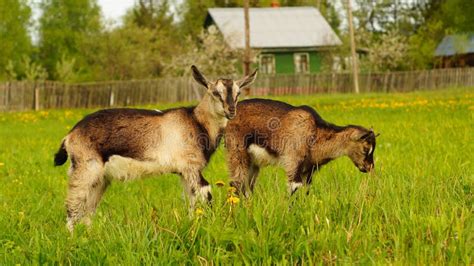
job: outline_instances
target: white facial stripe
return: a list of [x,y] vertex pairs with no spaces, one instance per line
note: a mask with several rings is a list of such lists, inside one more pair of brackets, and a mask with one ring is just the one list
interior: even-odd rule
[[237,98],[239,93],[240,93],[240,87],[237,86],[235,82],[234,81],[233,90],[233,99],[236,99]]
[[216,89],[222,96],[225,89],[225,86],[223,85],[221,81],[219,81],[216,86]]

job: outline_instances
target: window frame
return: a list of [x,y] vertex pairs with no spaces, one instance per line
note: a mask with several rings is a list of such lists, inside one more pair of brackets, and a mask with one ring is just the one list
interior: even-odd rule
[[[295,74],[308,74],[311,72],[310,63],[310,56],[309,52],[297,52],[299,53],[294,53],[293,56],[294,60],[294,64]],[[300,71],[299,73],[298,71],[298,64],[297,60],[298,56],[302,56],[300,55],[305,55],[307,58],[307,70],[304,72]]]
[[[259,57],[259,70],[260,70],[262,74],[267,74],[271,75],[276,73],[276,66],[275,55],[273,54],[267,53],[269,54],[261,54]],[[271,67],[273,71],[274,72],[268,73],[268,72],[264,72],[264,70],[266,71],[267,68],[264,68],[262,62],[264,57],[272,58],[271,59]]]

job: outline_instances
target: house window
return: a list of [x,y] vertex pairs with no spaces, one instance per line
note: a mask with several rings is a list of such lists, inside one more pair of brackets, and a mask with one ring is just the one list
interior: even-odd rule
[[294,55],[295,73],[299,73],[297,74],[304,73],[309,73],[309,54],[307,53],[295,53]]
[[260,56],[260,62],[259,71],[264,74],[274,74],[275,72],[275,59],[274,55],[270,54],[265,54]]

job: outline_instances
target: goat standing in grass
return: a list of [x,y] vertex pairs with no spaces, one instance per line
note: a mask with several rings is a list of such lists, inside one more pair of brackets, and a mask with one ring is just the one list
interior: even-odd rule
[[373,155],[375,148],[375,135],[373,131],[362,127],[353,125],[342,127],[331,124],[325,121],[311,108],[307,106],[295,107],[283,102],[261,99],[252,99],[239,102],[237,106],[239,113],[228,125],[225,130],[225,142],[228,153],[228,164],[230,172],[231,183],[237,190],[247,194],[248,190],[253,190],[260,167],[268,165],[280,165],[285,169],[288,180],[288,191],[292,194],[300,187],[311,182],[312,174],[324,165],[332,160],[342,156],[348,156],[359,170],[363,172],[369,172],[374,168]]
[[66,202],[67,214],[67,227],[72,232],[76,223],[85,217],[86,224],[90,223],[90,217],[94,212],[111,179],[126,181],[153,174],[176,173],[181,176],[192,206],[196,200],[211,200],[210,185],[202,176],[202,171],[217,147],[228,120],[236,116],[236,105],[241,89],[251,84],[256,76],[256,71],[238,81],[227,79],[219,79],[214,82],[208,82],[195,66],[192,66],[193,77],[198,83],[207,88],[207,92],[196,107],[170,109],[162,112],[152,110],[132,109],[114,109],[102,110],[89,115],[79,122],[74,127],[64,139],[59,150],[55,156],[55,165],[61,165],[65,163],[69,154],[71,161],[71,165],[68,173],[70,177]]

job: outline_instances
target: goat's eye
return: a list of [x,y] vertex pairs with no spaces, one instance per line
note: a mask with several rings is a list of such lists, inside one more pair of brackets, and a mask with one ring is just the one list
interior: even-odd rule
[[219,97],[220,97],[220,95],[218,91],[214,91],[213,94],[214,96]]

